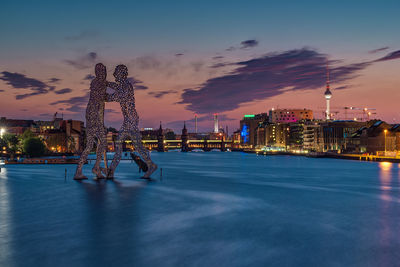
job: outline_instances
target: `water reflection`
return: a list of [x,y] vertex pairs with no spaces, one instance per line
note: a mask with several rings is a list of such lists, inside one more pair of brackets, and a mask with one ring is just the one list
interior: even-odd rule
[[1,171],[0,176],[0,266],[7,266],[7,258],[10,258],[11,234],[10,232],[11,222],[10,206],[9,189],[7,183],[7,168],[0,168]]
[[[389,162],[379,162],[379,176],[381,187],[380,185],[381,193],[381,199],[385,201],[381,201],[380,226],[380,244],[382,247],[386,247],[390,246],[390,242],[392,234],[391,217],[391,211],[390,211],[392,203],[391,200],[390,192],[392,188],[391,186],[392,178],[392,172],[393,164]],[[381,264],[385,266],[390,263],[383,253],[378,253],[378,257]]]
[[117,181],[87,181],[80,183],[68,179],[64,183],[64,169],[69,168],[67,173],[73,173],[75,166],[7,166],[0,175],[0,266],[198,266],[325,266],[329,265],[346,266],[378,266],[393,265],[399,257],[400,202],[398,170],[398,164],[294,157],[260,157],[250,154],[212,153],[154,153],[155,161],[165,168],[163,181],[149,183],[136,179],[137,173],[129,163],[121,164]]
[[7,168],[0,167],[0,179],[5,179],[9,178],[7,176]]
[[[380,162],[379,165],[379,177],[381,185],[380,188],[385,191],[386,190],[390,190],[391,188],[391,172],[393,167],[393,163],[389,162]],[[382,197],[383,196],[387,194],[382,193]]]
[[138,221],[138,211],[137,207],[138,195],[145,184],[141,182],[133,183],[125,183],[118,181],[102,181],[97,183],[85,182],[81,182],[86,194],[87,217],[84,221],[88,238],[89,255],[98,255],[98,257],[91,259],[90,263],[95,263],[101,266],[111,266],[117,263],[119,265],[127,265],[131,262],[137,262],[137,252],[138,248],[136,244]]

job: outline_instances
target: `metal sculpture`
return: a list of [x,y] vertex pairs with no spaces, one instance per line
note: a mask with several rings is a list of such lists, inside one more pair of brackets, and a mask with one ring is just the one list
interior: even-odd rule
[[148,179],[152,173],[157,169],[157,165],[151,160],[149,152],[142,144],[142,139],[139,128],[139,117],[136,110],[135,105],[134,89],[128,78],[128,68],[124,65],[119,65],[115,68],[114,75],[116,82],[108,82],[107,86],[115,90],[113,94],[107,96],[107,101],[110,102],[115,101],[120,103],[121,109],[123,116],[123,123],[119,133],[114,157],[107,174],[107,178],[112,179],[114,176],[114,172],[120,161],[122,153],[122,145],[125,140],[131,139],[134,147],[137,152],[146,164],[148,168],[143,177]]
[[95,65],[95,73],[96,77],[92,80],[90,87],[90,96],[86,111],[86,146],[80,158],[74,178],[76,180],[88,179],[82,173],[82,169],[83,165],[87,160],[88,155],[96,142],[97,143],[96,162],[92,170],[98,179],[104,178],[101,171],[106,172],[100,166],[103,153],[106,157],[106,130],[104,126],[104,110],[107,92],[106,94],[107,85],[106,76],[107,75],[106,68],[103,64],[99,63]]

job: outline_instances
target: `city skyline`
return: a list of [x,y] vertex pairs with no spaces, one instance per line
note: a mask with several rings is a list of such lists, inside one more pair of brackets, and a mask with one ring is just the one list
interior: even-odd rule
[[[331,74],[331,110],[351,106],[377,108],[377,117],[391,123],[400,121],[398,106],[400,78],[396,74],[400,66],[400,38],[395,33],[400,19],[395,15],[400,6],[395,0],[379,3],[368,1],[339,4],[314,1],[287,1],[283,3],[254,1],[243,3],[236,1],[205,2],[195,4],[176,1],[172,3],[157,1],[138,3],[121,2],[117,5],[103,1],[95,6],[87,2],[57,3],[40,1],[21,5],[9,2],[3,5],[0,21],[3,26],[0,60],[0,115],[12,118],[49,120],[55,112],[63,113],[65,118],[84,120],[84,112],[95,63],[102,62],[107,66],[108,80],[113,80],[112,73],[116,65],[122,63],[129,67],[131,80],[135,85],[137,105],[142,127],[158,127],[160,119],[165,127],[180,131],[185,120],[190,129],[194,130],[194,114],[198,114],[199,131],[211,131],[213,127],[213,114],[217,112],[220,125],[229,126],[230,132],[236,130],[243,115],[265,112],[272,108],[307,108],[315,111],[315,117],[323,119],[325,107],[325,75],[328,62]],[[118,103],[107,103],[106,125],[119,128],[122,118]]]

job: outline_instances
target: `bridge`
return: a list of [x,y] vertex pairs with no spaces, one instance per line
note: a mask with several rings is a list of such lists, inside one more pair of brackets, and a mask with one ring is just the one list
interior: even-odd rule
[[[184,152],[191,151],[195,149],[200,149],[204,151],[210,151],[216,149],[221,151],[225,151],[230,150],[233,148],[238,147],[239,142],[234,142],[231,140],[142,140],[142,142],[147,149],[161,151],[176,150],[178,149]],[[126,141],[125,147],[132,149],[132,145],[130,141]]]

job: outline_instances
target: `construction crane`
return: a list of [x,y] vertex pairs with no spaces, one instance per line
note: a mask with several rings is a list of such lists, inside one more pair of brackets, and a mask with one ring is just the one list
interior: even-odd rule
[[[338,119],[338,115],[340,112],[339,110],[343,108],[333,107],[332,107],[331,106],[330,111],[329,117],[330,116],[332,120]],[[327,116],[326,112],[325,107],[318,107],[317,109],[318,113],[322,112],[321,113],[324,118]]]
[[[331,112],[330,116],[334,119],[339,119],[340,114],[341,115],[343,116],[343,114],[341,110],[344,110],[344,118],[346,120],[350,119],[353,120],[366,121],[370,120],[372,116],[377,114],[376,112],[376,108],[371,108],[349,107],[341,107],[335,106],[337,107],[331,107]],[[323,116],[326,116],[326,112],[321,110],[324,110],[324,107],[318,107],[317,109],[318,113],[321,112]]]
[[[370,120],[371,115],[374,115],[378,113],[374,112],[375,110],[376,112],[376,108],[368,108],[350,107],[344,107],[345,113],[345,119],[347,119],[347,114],[348,110],[352,110],[359,111],[361,114],[362,112],[362,117],[359,119],[362,121],[366,120]],[[356,117],[355,119],[357,119]]]

